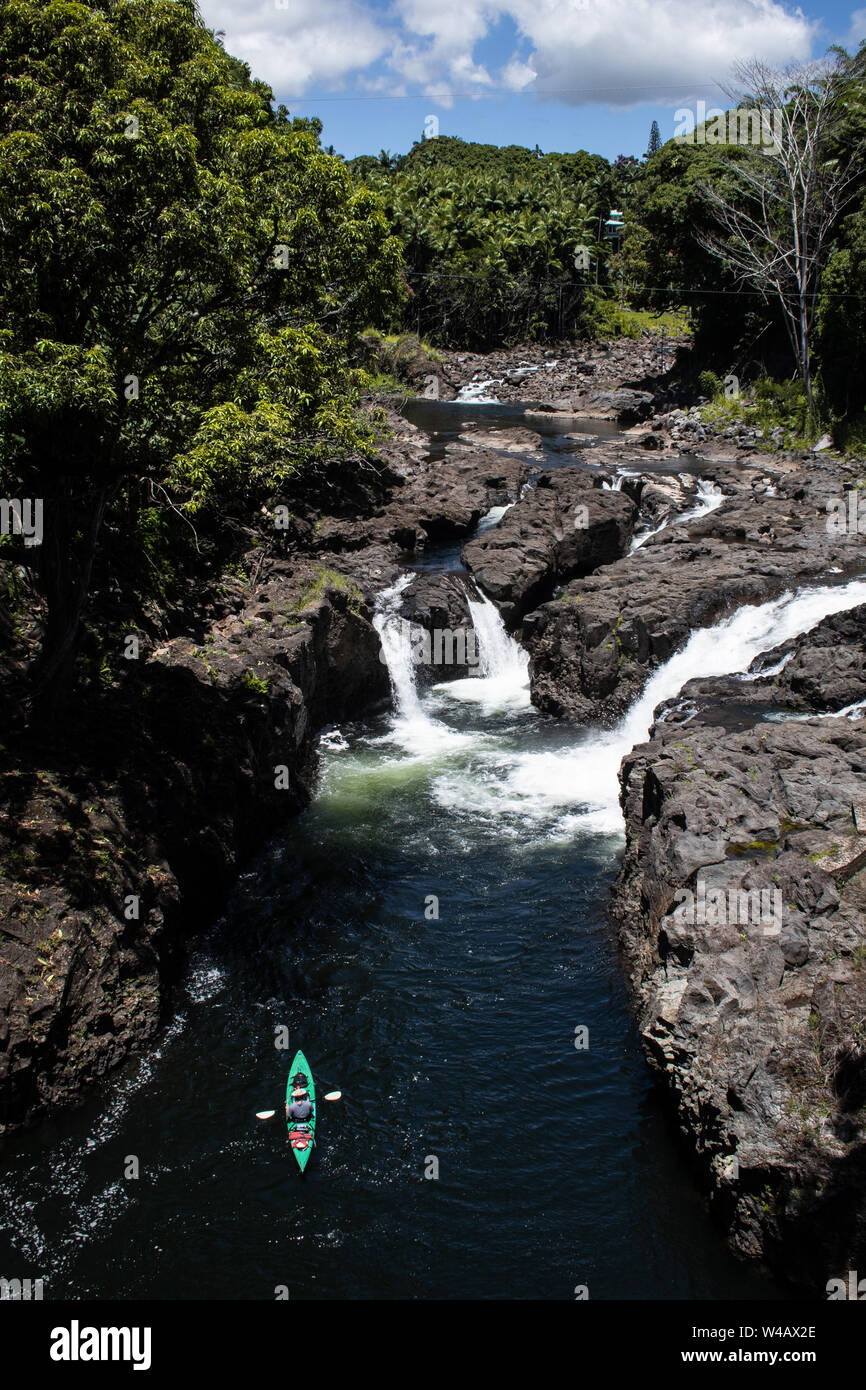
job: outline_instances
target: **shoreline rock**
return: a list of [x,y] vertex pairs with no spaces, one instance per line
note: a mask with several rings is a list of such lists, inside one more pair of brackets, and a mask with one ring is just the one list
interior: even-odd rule
[[[728,728],[718,720],[718,703],[734,699],[732,680],[691,681],[669,711],[659,711],[648,741],[625,756],[620,774],[627,839],[612,906],[644,1048],[734,1253],[763,1263],[798,1292],[822,1297],[828,1278],[846,1276],[866,1255],[866,926],[866,721],[833,716],[838,691],[866,694],[866,607],[834,617],[758,661],[755,670],[789,656],[784,672],[757,680],[764,711],[825,704],[828,716],[769,721],[758,712]],[[828,670],[828,704],[815,680],[818,661]]]
[[15,763],[0,775],[5,810],[0,822],[0,914],[0,1134],[80,1101],[94,1082],[153,1040],[164,1018],[166,991],[175,973],[184,941],[216,913],[242,862],[276,826],[308,804],[314,790],[316,730],[388,698],[388,676],[379,659],[379,641],[357,591],[331,587],[311,599],[276,564],[250,597],[216,622],[200,643],[183,636],[142,651],[140,664],[124,673],[121,694],[99,708],[77,707],[64,740],[19,741]]
[[566,466],[539,476],[537,486],[511,508],[495,530],[469,542],[463,549],[463,559],[482,589],[497,603],[507,628],[515,628],[528,610],[553,591],[554,587],[624,555],[631,539],[637,509],[633,501],[622,492],[594,487],[583,469]]

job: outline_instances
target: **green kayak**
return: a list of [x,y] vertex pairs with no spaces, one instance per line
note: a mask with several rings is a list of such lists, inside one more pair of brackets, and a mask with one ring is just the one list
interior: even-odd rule
[[[294,1057],[287,1082],[286,1095],[286,1114],[287,1128],[292,1151],[302,1172],[305,1168],[313,1149],[316,1123],[316,1110],[315,1087],[310,1067],[302,1051],[299,1050]],[[306,1079],[304,1084],[313,1107],[310,1119],[306,1122],[300,1122],[288,1119],[288,1110],[291,1103],[294,1086],[293,1079],[300,1072]]]

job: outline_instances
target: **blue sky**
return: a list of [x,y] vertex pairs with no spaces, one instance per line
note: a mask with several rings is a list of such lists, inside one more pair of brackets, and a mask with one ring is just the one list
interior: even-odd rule
[[363,153],[405,152],[422,133],[426,117],[436,115],[440,133],[496,144],[540,145],[543,151],[585,149],[610,157],[644,153],[652,120],[658,120],[663,140],[674,134],[674,112],[704,99],[708,107],[728,104],[718,84],[729,83],[734,61],[759,56],[775,66],[820,57],[832,43],[853,49],[866,37],[866,10],[836,0],[799,7],[772,0],[489,0],[199,0],[206,22],[225,33],[225,47],[248,62],[295,114],[320,116],[324,123],[323,142],[348,157]]

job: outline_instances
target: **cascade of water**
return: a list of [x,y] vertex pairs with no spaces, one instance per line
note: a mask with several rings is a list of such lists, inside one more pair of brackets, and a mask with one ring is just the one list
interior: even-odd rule
[[479,592],[478,597],[474,598],[464,589],[479,648],[481,672],[484,677],[493,679],[512,678],[525,681],[528,667],[528,655],[507,632],[499,611],[490,599]]
[[649,539],[663,530],[668,525],[678,525],[698,519],[717,509],[724,502],[725,495],[713,480],[697,479],[697,488],[698,502],[692,509],[678,516],[665,519],[655,528],[636,537],[632,542],[629,553],[633,553],[644,545]]
[[503,789],[503,799],[522,800],[527,810],[534,805],[537,813],[550,815],[555,807],[585,807],[566,818],[561,827],[571,832],[579,828],[610,834],[621,834],[622,822],[618,796],[618,770],[623,757],[647,738],[655,707],[675,697],[690,678],[731,675],[746,670],[755,657],[814,627],[823,618],[866,602],[866,581],[856,580],[842,586],[805,589],[759,606],[745,606],[713,627],[693,632],[687,644],[652,676],[619,725],[611,731],[590,733],[578,744],[557,753],[525,753],[516,760]]
[[[424,644],[413,640],[412,626],[401,613],[403,594],[415,576],[408,572],[378,596],[373,623],[382,643],[382,655],[387,665],[394,697],[395,713],[392,727],[386,738],[414,756],[424,759],[465,743],[465,736],[451,729],[427,713],[417,688],[417,663]],[[416,629],[414,636],[422,637],[420,630]]]
[[471,595],[463,587],[478,646],[480,672],[479,676],[442,683],[435,688],[437,697],[480,704],[489,710],[526,708],[530,707],[528,667],[529,656],[507,632],[499,611],[490,599],[479,593]]
[[[426,712],[430,707],[442,714],[461,703],[479,706],[485,717],[529,710],[528,656],[507,632],[495,604],[482,595],[466,595],[479,647],[481,675],[442,683],[422,699],[417,693],[408,626],[399,615],[402,595],[412,576],[405,576],[378,598],[376,620],[395,693],[396,715],[388,740],[437,768],[432,788],[434,799],[458,813],[496,819],[503,833],[511,834],[515,823],[537,826],[535,833],[564,839],[581,832],[621,837],[618,773],[622,758],[647,737],[655,708],[675,698],[690,678],[739,674],[747,671],[755,657],[808,630],[825,617],[866,602],[866,581],[802,590],[758,606],[747,605],[710,628],[694,631],[685,646],[653,674],[618,726],[611,731],[580,729],[555,749],[514,743],[503,725],[499,733],[480,727],[459,732]],[[862,718],[864,701],[838,713]]]
[[711,677],[743,672],[757,656],[810,629],[825,617],[866,601],[866,582],[857,580],[844,586],[805,589],[759,606],[745,606],[713,627],[693,632],[686,646],[653,675],[621,726],[623,740],[630,739],[629,748],[646,737],[655,707],[676,695],[685,683],[696,676]]
[[401,615],[403,594],[414,577],[410,572],[399,577],[397,581],[377,597],[373,626],[379,635],[392,687],[397,714],[405,719],[424,719],[416,684],[416,676],[408,622]]
[[494,394],[488,394],[488,389],[498,385],[501,379],[490,379],[478,382],[472,382],[462,387],[458,394],[454,399],[458,403],[487,404],[502,404]]
[[507,504],[493,507],[480,519],[476,529],[475,535],[479,536],[496,527],[509,509],[516,504],[511,502]]

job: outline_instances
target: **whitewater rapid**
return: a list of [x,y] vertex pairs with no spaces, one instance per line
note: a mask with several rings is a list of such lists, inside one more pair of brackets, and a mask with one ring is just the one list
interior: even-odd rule
[[701,518],[717,509],[725,499],[725,495],[713,480],[697,479],[697,492],[698,500],[694,507],[679,515],[664,519],[658,526],[640,534],[633,539],[629,553],[633,553],[644,545],[653,537],[668,527],[681,525]]
[[498,833],[527,840],[568,838],[580,833],[622,840],[618,774],[622,758],[647,738],[657,706],[672,701],[691,678],[745,674],[755,657],[808,630],[825,617],[866,602],[866,581],[856,580],[844,585],[807,588],[761,605],[746,606],[711,627],[693,632],[686,645],[653,674],[621,722],[612,731],[566,726],[539,716],[530,703],[527,654],[505,629],[496,606],[478,594],[466,593],[480,653],[478,676],[441,683],[419,696],[411,660],[396,638],[400,597],[411,576],[405,576],[381,596],[376,624],[382,638],[396,705],[387,735],[375,741],[398,763],[408,758],[421,764],[431,800],[459,817],[471,816]]

